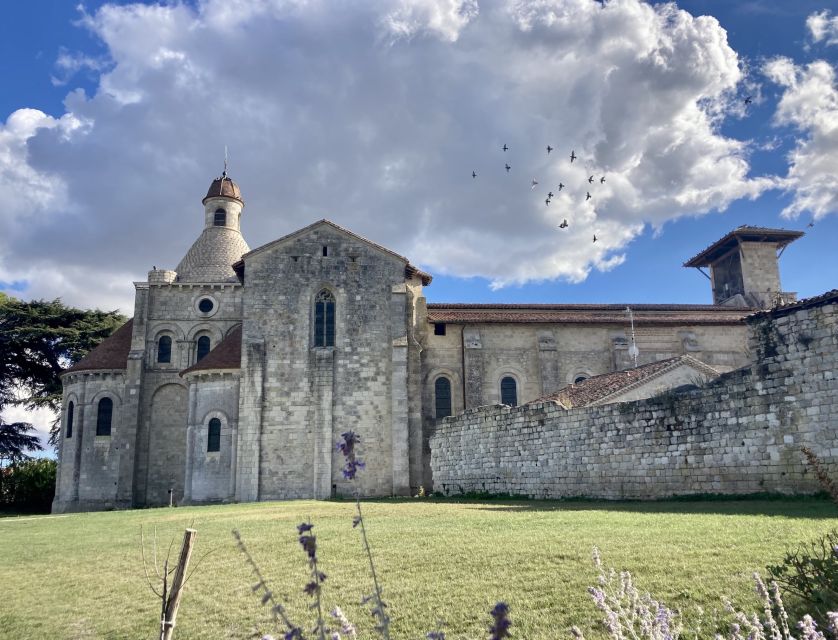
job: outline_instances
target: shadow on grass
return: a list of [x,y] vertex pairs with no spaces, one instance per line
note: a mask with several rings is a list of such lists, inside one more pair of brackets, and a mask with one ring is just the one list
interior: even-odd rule
[[804,496],[789,496],[774,494],[739,495],[735,496],[711,494],[645,501],[635,500],[600,500],[573,498],[560,500],[534,499],[525,499],[518,496],[496,495],[483,495],[448,497],[367,499],[362,502],[390,504],[404,503],[473,505],[479,509],[498,512],[603,511],[652,514],[656,513],[683,514],[754,515],[814,519],[838,519],[838,507],[824,494]]

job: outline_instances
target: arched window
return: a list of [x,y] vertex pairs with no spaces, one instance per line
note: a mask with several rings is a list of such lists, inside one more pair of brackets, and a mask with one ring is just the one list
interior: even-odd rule
[[335,340],[335,301],[334,297],[330,291],[324,289],[318,293],[315,303],[314,338],[314,346],[319,347],[329,347],[334,346]]
[[74,403],[71,401],[68,405],[67,409],[66,420],[66,438],[72,438],[74,417]]
[[220,451],[221,427],[221,421],[217,418],[212,418],[208,424],[207,449],[208,452],[216,452]]
[[452,415],[451,388],[450,380],[443,376],[441,376],[436,379],[434,386],[435,396],[435,416],[437,420]]
[[106,397],[99,400],[98,407],[96,433],[97,436],[110,436],[111,434],[112,417],[113,409],[113,401],[109,398]]
[[578,384],[586,380],[588,376],[582,375],[578,375],[574,380],[574,384]]
[[517,406],[517,384],[514,378],[507,376],[501,380],[501,404],[512,406]]
[[226,226],[226,211],[222,208],[218,208],[214,213],[214,226]]
[[209,353],[211,345],[209,336],[200,336],[197,341],[196,356],[196,362],[201,360],[203,358]]
[[157,362],[160,363],[171,363],[171,353],[172,341],[171,337],[165,335],[160,337],[158,341]]

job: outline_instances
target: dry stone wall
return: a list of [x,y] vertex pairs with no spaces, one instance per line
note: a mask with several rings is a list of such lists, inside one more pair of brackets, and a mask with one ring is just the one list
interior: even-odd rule
[[535,497],[573,497],[651,499],[686,494],[809,493],[819,490],[812,473],[804,464],[799,447],[812,447],[832,473],[838,470],[838,291],[813,302],[756,315],[748,321],[751,366],[728,373],[704,387],[684,393],[668,393],[642,401],[566,410],[550,401],[513,408],[495,405],[473,409],[439,422],[430,443],[434,489],[450,495],[471,492],[507,493]]

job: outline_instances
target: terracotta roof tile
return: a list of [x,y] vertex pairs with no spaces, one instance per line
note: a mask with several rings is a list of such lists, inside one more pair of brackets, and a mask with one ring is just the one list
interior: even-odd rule
[[[471,324],[478,323],[602,323],[621,324],[626,322],[626,304],[532,304],[528,305],[516,304],[428,304],[428,323]],[[639,304],[630,306],[633,312],[635,323],[643,325],[690,324],[710,325],[739,324],[747,314],[755,310],[749,307],[727,307],[715,305],[681,305]]]
[[771,309],[756,312],[746,316],[746,321],[766,317],[780,317],[801,309],[816,307],[838,302],[838,289],[833,289],[817,296],[807,298],[791,303],[777,306]]
[[710,376],[718,376],[718,372],[707,365],[686,354],[639,366],[637,368],[612,372],[589,378],[580,383],[568,385],[559,391],[534,401],[539,402],[552,401],[560,404],[567,408],[580,407],[588,405],[624,390],[636,384],[650,380],[664,373],[681,365],[686,364]]
[[62,373],[96,370],[123,369],[127,367],[128,354],[130,350],[132,337],[133,319],[131,319],[93,349],[87,355]]
[[777,243],[778,247],[783,247],[803,236],[805,232],[742,225],[714,243],[683,264],[684,267],[697,267],[706,266],[735,246],[741,241],[762,241],[769,240]]
[[232,369],[239,369],[241,365],[241,355],[242,327],[239,325],[230,331],[228,335],[213,349],[203,358],[196,364],[182,371],[179,375],[183,376],[191,373],[209,370]]

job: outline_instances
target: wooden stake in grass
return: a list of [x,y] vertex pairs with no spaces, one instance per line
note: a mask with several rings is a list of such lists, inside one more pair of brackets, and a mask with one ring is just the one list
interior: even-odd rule
[[183,590],[187,569],[197,533],[196,530],[186,528],[179,560],[173,576],[171,587],[167,595],[164,581],[164,602],[163,615],[161,621],[161,640],[171,640],[176,621],[177,614]]

